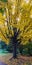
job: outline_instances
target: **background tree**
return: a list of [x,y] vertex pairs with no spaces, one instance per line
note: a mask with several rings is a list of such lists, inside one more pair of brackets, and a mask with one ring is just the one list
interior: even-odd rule
[[[32,41],[32,3],[31,5],[32,0],[27,1],[25,0],[21,1],[23,0],[13,0],[15,1],[11,0],[12,1],[8,0],[6,3],[2,2],[0,2],[1,3],[0,6],[0,11],[2,8],[2,12],[4,9],[4,12],[2,13],[0,13],[0,17],[1,15],[0,20],[0,25],[1,23],[0,28],[0,39],[1,37],[4,42],[5,40],[7,44],[10,40],[10,37],[14,35],[14,30],[12,29],[16,27],[17,31],[19,28],[21,30],[21,34],[18,36],[21,37],[21,44],[25,44],[30,41],[27,40],[31,39]],[[4,31],[3,32],[3,30],[4,30]],[[8,37],[7,38],[7,36],[8,36]]]

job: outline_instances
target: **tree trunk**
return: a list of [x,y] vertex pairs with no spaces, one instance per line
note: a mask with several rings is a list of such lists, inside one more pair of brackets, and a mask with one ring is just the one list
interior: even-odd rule
[[13,57],[16,58],[17,58],[17,48],[15,47],[17,47],[15,43],[13,46]]

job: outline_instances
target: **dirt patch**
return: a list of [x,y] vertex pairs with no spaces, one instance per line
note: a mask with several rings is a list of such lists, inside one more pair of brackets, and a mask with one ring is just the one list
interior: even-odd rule
[[4,56],[0,56],[0,61],[5,63],[9,65],[32,65],[32,57],[30,57],[18,55],[17,59],[15,59],[11,56],[13,56],[13,54],[9,54],[11,53],[8,54]]

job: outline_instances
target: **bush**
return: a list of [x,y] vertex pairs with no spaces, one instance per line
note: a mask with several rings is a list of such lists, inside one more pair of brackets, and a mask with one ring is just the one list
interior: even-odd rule
[[21,54],[26,55],[32,56],[32,42],[30,42],[25,45],[20,45],[19,48]]
[[26,48],[24,48],[22,52],[23,55],[28,55],[28,49]]
[[23,48],[23,45],[21,45],[23,44],[19,45],[19,50],[22,55]]
[[0,49],[6,49],[7,46],[5,42],[1,41],[0,44]]
[[13,50],[12,43],[9,43],[7,46],[7,50],[8,52],[12,52]]
[[27,44],[28,52],[29,55],[32,56],[32,42],[31,42]]

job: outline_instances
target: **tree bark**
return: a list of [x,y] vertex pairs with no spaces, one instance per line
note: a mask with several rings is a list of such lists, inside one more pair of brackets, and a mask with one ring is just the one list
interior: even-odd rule
[[13,58],[17,58],[17,47],[15,43],[13,46]]

